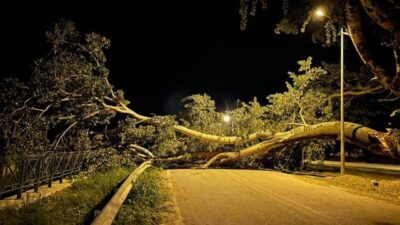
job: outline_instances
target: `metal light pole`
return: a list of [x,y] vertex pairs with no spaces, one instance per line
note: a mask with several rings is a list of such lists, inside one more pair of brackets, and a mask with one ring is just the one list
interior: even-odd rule
[[341,27],[340,32],[340,163],[340,174],[344,176],[345,170],[345,153],[344,132],[344,34],[343,27]]
[[[346,34],[343,27],[341,27],[340,30],[340,174],[343,175],[345,174],[345,157],[344,126],[344,34]],[[315,16],[320,17],[325,17],[329,18],[322,9],[317,9],[315,12]]]

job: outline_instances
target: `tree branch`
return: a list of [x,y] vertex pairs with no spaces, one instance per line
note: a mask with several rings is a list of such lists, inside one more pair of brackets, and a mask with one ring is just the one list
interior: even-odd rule
[[[57,149],[58,145],[67,132],[73,127],[77,124],[78,124],[79,121],[75,121],[76,122],[74,122],[67,127],[57,139],[57,140],[54,145],[53,150],[54,152]],[[82,119],[80,121],[86,120],[87,119],[100,113],[102,111],[98,110],[96,111],[95,111],[89,114]]]
[[[359,96],[367,94],[374,94],[379,93],[385,91],[385,89],[380,85],[374,87],[368,86],[360,86],[349,89],[344,92],[344,96],[348,95],[353,96]],[[332,100],[335,98],[340,97],[340,93],[335,93],[328,96],[328,105],[332,105]]]
[[150,158],[155,158],[154,154],[149,150],[143,147],[139,146],[135,144],[130,144],[129,147],[131,147],[135,149],[140,151],[141,152],[147,154],[145,155],[152,157]]
[[303,109],[303,108],[297,100],[296,102],[298,105],[300,109],[299,112],[300,117],[304,125],[308,125],[308,124],[305,120],[302,113]]
[[[245,138],[241,137],[233,136],[224,136],[209,134],[187,128],[183,126],[177,125],[173,126],[174,131],[190,137],[198,139],[206,142],[220,144],[233,145],[237,145],[253,141],[260,139],[267,139],[271,136],[271,132],[258,132],[251,134]],[[153,119],[153,118],[141,115],[128,108],[125,104],[121,103],[117,106],[109,105],[103,102],[103,106],[106,108],[112,109],[118,112],[130,115],[136,119],[143,121],[145,123],[157,126],[160,125],[160,122]]]

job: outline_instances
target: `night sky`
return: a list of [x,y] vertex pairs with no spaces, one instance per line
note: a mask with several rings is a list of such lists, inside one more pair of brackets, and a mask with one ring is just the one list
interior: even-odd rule
[[[161,114],[176,113],[180,106],[180,99],[191,94],[202,93],[210,94],[217,102],[218,108],[222,111],[233,107],[237,99],[247,101],[256,96],[263,104],[267,95],[284,90],[288,71],[297,71],[296,61],[312,55],[317,61],[338,62],[339,52],[338,47],[324,48],[317,44],[312,43],[309,32],[298,36],[275,35],[274,31],[275,25],[282,13],[281,6],[270,1],[269,9],[258,12],[257,16],[251,19],[248,29],[244,32],[239,30],[239,1],[216,1],[212,2],[202,1],[162,1],[154,0],[135,3],[76,3],[68,2],[64,4],[34,3],[4,7],[0,8],[0,20],[1,30],[0,49],[1,65],[0,72],[2,76],[16,76],[24,79],[30,76],[30,70],[33,60],[44,56],[47,49],[44,32],[58,19],[63,18],[74,21],[80,31],[99,33],[111,39],[112,45],[107,52],[111,83],[125,91],[127,98],[131,100],[133,109],[144,114],[156,113]],[[351,48],[345,53],[354,61],[360,61]]]

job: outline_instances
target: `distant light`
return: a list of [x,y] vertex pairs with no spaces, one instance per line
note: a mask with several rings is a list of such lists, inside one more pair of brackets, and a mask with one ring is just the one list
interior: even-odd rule
[[229,123],[231,119],[232,118],[228,115],[226,113],[223,117],[224,122]]
[[317,9],[315,12],[315,15],[318,17],[324,17],[325,16],[325,12],[321,9]]

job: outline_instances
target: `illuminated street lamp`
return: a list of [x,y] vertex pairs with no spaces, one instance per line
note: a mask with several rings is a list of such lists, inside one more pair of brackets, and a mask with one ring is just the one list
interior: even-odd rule
[[234,133],[234,124],[233,124],[231,116],[229,114],[225,113],[223,116],[223,121],[229,125],[231,130],[232,134]]
[[[344,175],[345,171],[345,154],[344,135],[344,42],[343,44],[344,37],[343,39],[345,33],[343,27],[341,27],[340,30],[340,157],[341,165],[340,169],[341,175]],[[327,16],[322,8],[317,8],[314,14],[318,18],[326,17],[329,18],[329,16]]]
[[224,122],[229,123],[231,119],[230,115],[226,114],[224,114],[223,119]]
[[322,9],[318,9],[315,11],[315,15],[320,18],[325,16],[325,14],[323,10]]

